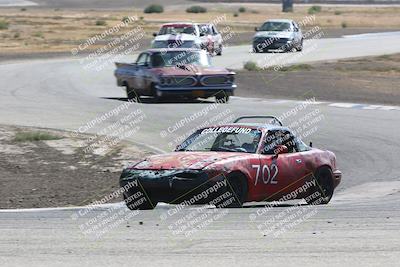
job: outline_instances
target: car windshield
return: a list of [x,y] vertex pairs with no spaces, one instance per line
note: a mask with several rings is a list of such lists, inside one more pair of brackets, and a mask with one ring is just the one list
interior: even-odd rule
[[264,23],[259,30],[262,31],[290,31],[290,23],[284,22],[275,22],[269,21],[265,23]]
[[172,34],[179,34],[183,33],[188,34],[195,34],[195,28],[191,25],[165,25],[167,26],[163,26],[160,30],[159,35]]
[[177,40],[179,41],[154,41],[152,47],[155,48],[201,48],[193,41],[181,41]]
[[201,37],[203,35],[211,35],[213,33],[211,27],[208,26],[210,25],[204,24],[199,26],[200,33]]
[[210,65],[209,59],[207,55],[204,51],[168,51],[164,52],[157,52],[153,54],[151,58],[152,66],[156,67],[177,66],[181,66],[191,64],[191,65],[202,66],[206,67]]
[[198,130],[183,142],[177,149],[179,151],[215,151],[232,152],[255,153],[257,150],[261,136],[261,131],[256,129],[241,127],[221,126],[223,127],[212,127]]

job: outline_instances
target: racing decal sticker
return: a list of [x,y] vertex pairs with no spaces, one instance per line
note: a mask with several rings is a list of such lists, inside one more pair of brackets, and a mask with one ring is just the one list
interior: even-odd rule
[[240,133],[249,134],[252,130],[251,128],[237,127],[214,127],[210,128],[207,128],[202,130],[201,134],[216,133],[235,133],[239,134]]

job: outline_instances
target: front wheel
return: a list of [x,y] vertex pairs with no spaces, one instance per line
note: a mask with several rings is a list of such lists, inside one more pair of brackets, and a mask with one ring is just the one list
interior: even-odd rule
[[220,46],[216,49],[216,54],[217,56],[221,56],[222,54],[222,45],[218,45]]
[[302,39],[299,45],[296,50],[298,51],[302,51],[303,49],[303,39]]
[[227,208],[238,208],[242,207],[247,198],[248,191],[247,180],[243,175],[239,174],[233,174],[227,177],[227,190],[230,194],[229,197],[233,200],[228,202],[229,204],[226,205]]
[[[147,196],[143,194],[139,197],[136,197],[138,193],[134,194],[130,194],[128,195],[124,193],[123,195],[124,201],[129,210],[151,210],[155,208],[158,203]],[[139,192],[141,191],[136,191]]]
[[217,102],[220,103],[227,103],[229,100],[229,95],[227,95],[224,93],[220,94],[217,94],[215,97]]
[[137,95],[134,89],[129,87],[130,86],[126,86],[126,91],[127,97],[129,100],[138,98],[140,96],[138,95]]
[[315,187],[313,189],[311,194],[306,200],[308,204],[319,205],[324,204],[328,204],[331,199],[333,195],[334,189],[333,178],[333,174],[330,168],[326,167],[325,167],[318,169],[314,176],[315,183]]
[[161,100],[161,95],[159,95],[159,91],[156,89],[155,84],[152,84],[151,87],[151,94],[153,98],[154,102],[159,103]]

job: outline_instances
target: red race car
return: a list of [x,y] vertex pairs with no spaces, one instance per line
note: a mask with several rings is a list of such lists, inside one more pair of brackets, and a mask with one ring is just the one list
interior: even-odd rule
[[[342,174],[336,167],[336,158],[333,152],[318,149],[306,145],[276,118],[272,116],[246,116],[236,119],[232,124],[215,126],[199,129],[189,137],[171,153],[152,156],[123,170],[120,181],[125,202],[130,209],[152,209],[160,202],[176,204],[212,204],[218,207],[241,207],[245,202],[256,201],[278,201],[304,198],[309,204],[327,204],[330,200],[336,187],[340,183]],[[267,119],[268,123],[240,123],[241,120],[255,118]]]

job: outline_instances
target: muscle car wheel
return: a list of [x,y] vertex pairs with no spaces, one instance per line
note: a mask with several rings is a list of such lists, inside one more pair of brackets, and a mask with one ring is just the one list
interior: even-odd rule
[[247,182],[246,178],[243,175],[239,174],[233,174],[229,176],[228,175],[227,180],[228,180],[227,191],[231,193],[234,200],[230,204],[225,207],[229,208],[237,208],[242,207],[247,198],[247,193],[248,189]]
[[[320,205],[323,204],[328,204],[331,199],[333,195],[334,189],[333,178],[333,174],[330,168],[324,167],[319,169],[318,169],[314,176],[315,182],[316,180],[316,185],[310,196],[314,195],[315,194],[315,197],[309,198],[307,201],[308,204]],[[316,194],[317,192],[320,194]]]
[[222,94],[217,94],[215,97],[217,102],[222,103],[227,103],[229,100],[229,95],[224,94],[226,93],[220,93]]
[[136,98],[140,96],[138,95],[137,95],[134,89],[127,86],[126,89],[127,98],[130,99],[134,99]]
[[126,195],[125,192],[123,195],[124,201],[129,210],[151,210],[155,208],[158,203],[147,196],[148,195],[143,194],[143,197],[139,198],[135,198],[134,199],[133,194]]

